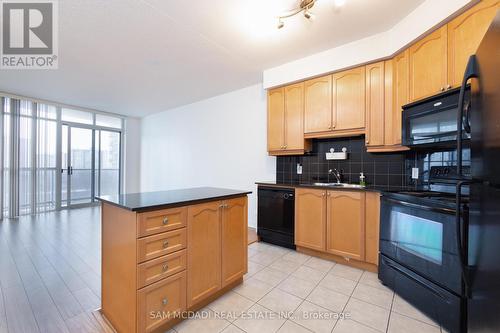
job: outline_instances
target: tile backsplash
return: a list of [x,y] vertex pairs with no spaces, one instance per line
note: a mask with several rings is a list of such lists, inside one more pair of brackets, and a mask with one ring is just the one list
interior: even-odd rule
[[[313,140],[313,148],[312,153],[302,156],[281,156],[277,158],[277,182],[297,182],[301,183],[322,182],[335,182],[336,178],[333,174],[329,174],[328,170],[333,169],[339,170],[343,177],[343,182],[354,183],[359,183],[359,178],[361,171],[365,175],[367,184],[372,185],[388,187],[399,187],[405,185],[407,172],[405,162],[406,158],[404,153],[377,154],[367,153],[363,137],[356,137],[352,138],[326,139]],[[336,152],[341,152],[343,147],[347,148],[348,155],[348,159],[344,160],[326,160],[325,153],[330,151],[330,148],[334,148]],[[302,165],[302,174],[297,174],[297,164]]]

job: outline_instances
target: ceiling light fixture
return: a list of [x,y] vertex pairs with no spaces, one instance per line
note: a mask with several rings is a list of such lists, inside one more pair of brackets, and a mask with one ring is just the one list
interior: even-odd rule
[[[309,20],[313,19],[314,17],[310,10],[318,0],[300,0],[299,6],[296,8],[282,14],[277,17],[278,21],[277,28],[280,29],[284,27],[284,23],[283,19],[289,18],[294,16],[302,12],[305,18]],[[335,6],[339,7],[345,4],[346,0],[334,0]]]

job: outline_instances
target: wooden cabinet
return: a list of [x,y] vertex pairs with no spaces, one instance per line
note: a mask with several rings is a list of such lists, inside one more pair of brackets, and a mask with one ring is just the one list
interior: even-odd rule
[[475,6],[456,18],[447,24],[448,34],[448,82],[453,88],[461,85],[467,62],[470,56],[475,53],[479,45],[499,7],[500,0],[483,0]]
[[402,106],[409,103],[410,79],[409,51],[408,49],[394,57],[393,61],[393,107],[394,111],[392,121],[394,125],[393,140],[394,144],[401,144],[402,134]]
[[304,83],[298,83],[281,88],[270,90],[268,96],[268,150],[270,155],[279,155],[302,154],[309,148],[309,143],[304,140]]
[[223,287],[235,281],[245,274],[247,270],[247,244],[247,232],[248,228],[247,217],[247,197],[228,200],[224,204],[224,208],[222,216],[221,233],[222,243],[222,287]]
[[204,299],[216,292],[221,288],[221,215],[222,204],[218,201],[191,206],[188,209],[188,223],[187,227],[188,233],[188,257],[187,266],[188,270],[187,289],[187,305],[191,306]]
[[284,121],[285,108],[284,95],[284,88],[279,88],[268,91],[268,151],[270,152],[281,151],[284,146],[284,130],[285,126]]
[[365,66],[333,74],[332,79],[332,129],[338,132],[343,132],[351,134],[363,134],[365,126]]
[[297,188],[295,192],[295,243],[296,245],[320,251],[325,251],[326,237],[325,231],[326,229],[326,191],[322,190],[301,188]]
[[372,264],[378,265],[379,253],[379,238],[380,216],[380,193],[376,192],[367,192],[365,195],[366,204],[365,207],[365,261]]
[[326,251],[333,254],[362,261],[365,256],[365,193],[358,191],[354,192],[346,191],[328,191],[327,196],[327,228],[326,232],[327,236]]
[[306,81],[304,84],[305,99],[304,116],[304,122],[305,126],[304,131],[305,134],[310,134],[314,133],[327,132],[332,130],[332,76],[328,75],[322,77]]
[[417,42],[409,48],[410,70],[410,101],[415,101],[438,93],[447,89],[447,27],[443,26],[421,40]]
[[366,127],[365,142],[367,147],[374,147],[383,146],[385,143],[385,90],[385,69],[384,62],[379,62],[366,66]]

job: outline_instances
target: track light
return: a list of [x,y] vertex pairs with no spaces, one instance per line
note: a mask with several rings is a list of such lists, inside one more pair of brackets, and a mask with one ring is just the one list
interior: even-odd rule
[[280,19],[279,19],[277,24],[277,28],[280,29],[284,27],[284,22]]
[[306,19],[310,19],[313,18],[313,15],[307,10],[304,11],[304,16]]

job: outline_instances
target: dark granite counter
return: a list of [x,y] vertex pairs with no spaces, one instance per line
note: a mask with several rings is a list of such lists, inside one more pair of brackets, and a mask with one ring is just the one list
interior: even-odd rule
[[254,183],[260,186],[275,186],[282,187],[305,188],[310,188],[330,190],[360,191],[385,192],[393,192],[408,191],[415,190],[415,187],[406,187],[384,186],[378,186],[368,185],[363,188],[353,188],[345,187],[347,188],[338,187],[320,186],[312,184],[307,183],[287,182],[264,181]]
[[165,191],[136,193],[108,196],[95,197],[100,201],[114,205],[128,210],[140,212],[195,204],[209,201],[227,199],[246,195],[251,193],[251,191],[247,191],[207,187],[202,187],[198,188],[193,188]]

